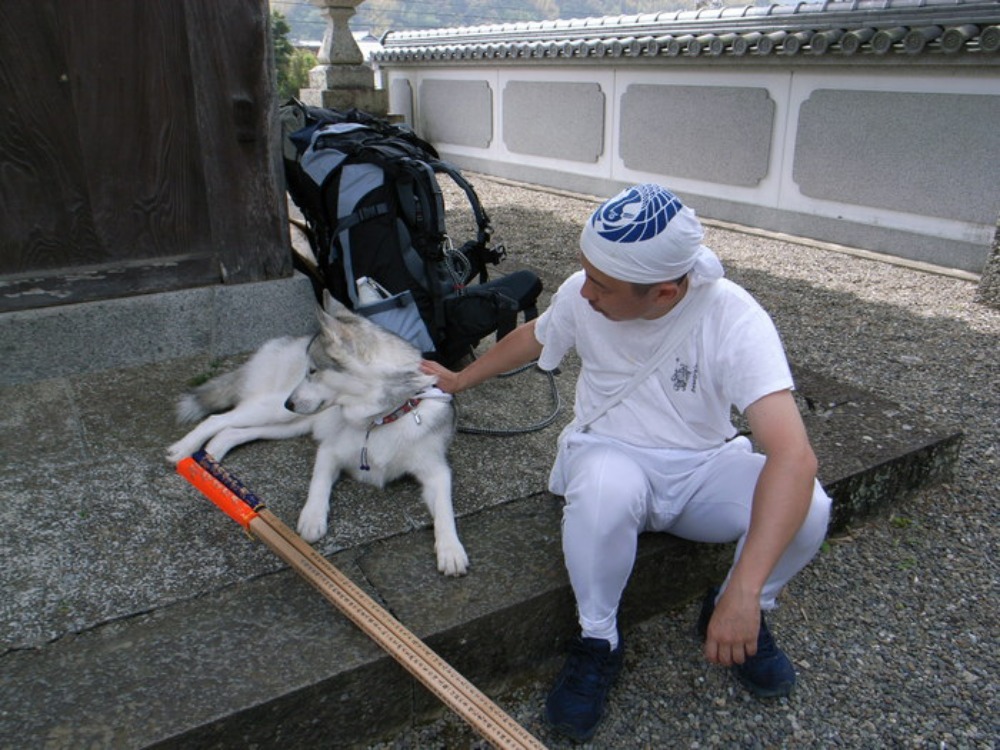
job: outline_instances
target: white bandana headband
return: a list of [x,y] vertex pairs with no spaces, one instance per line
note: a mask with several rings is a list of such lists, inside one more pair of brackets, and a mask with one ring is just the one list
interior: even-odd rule
[[643,184],[628,188],[600,206],[586,222],[580,238],[580,249],[588,261],[600,271],[616,279],[638,283],[651,283],[674,280],[687,274],[692,287],[707,283],[722,277],[724,272],[717,256],[702,244],[703,230],[693,210],[685,206],[671,192],[656,184]]

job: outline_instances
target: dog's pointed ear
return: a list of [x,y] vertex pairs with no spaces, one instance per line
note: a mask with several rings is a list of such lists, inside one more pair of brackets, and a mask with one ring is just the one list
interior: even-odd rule
[[323,307],[329,316],[341,323],[345,323],[349,324],[357,321],[357,316],[350,308],[339,300],[332,296],[328,290],[324,289]]
[[316,308],[316,316],[322,330],[327,331],[333,329],[337,324],[335,318],[330,314],[327,311],[324,307],[318,306]]
[[345,306],[331,296],[328,301],[333,303],[325,310],[317,305],[317,315],[323,340],[329,345],[338,349],[342,352],[357,357],[359,346],[360,332],[357,324],[359,319]]

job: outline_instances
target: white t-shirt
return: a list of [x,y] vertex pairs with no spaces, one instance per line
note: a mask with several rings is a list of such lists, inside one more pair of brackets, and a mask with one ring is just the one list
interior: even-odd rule
[[[794,387],[781,340],[770,317],[748,292],[724,278],[713,283],[722,285],[716,302],[692,332],[659,369],[643,381],[620,403],[614,406],[590,425],[589,433],[611,437],[636,446],[703,450],[719,446],[736,433],[730,418],[733,404],[741,411],[764,395]],[[626,383],[637,368],[655,353],[665,331],[682,311],[687,297],[664,317],[653,320],[611,321],[593,310],[580,294],[585,278],[581,270],[563,282],[547,309],[538,319],[534,334],[543,347],[539,362],[541,369],[553,370],[571,348],[576,350],[582,363],[575,399],[575,414],[585,418]]]

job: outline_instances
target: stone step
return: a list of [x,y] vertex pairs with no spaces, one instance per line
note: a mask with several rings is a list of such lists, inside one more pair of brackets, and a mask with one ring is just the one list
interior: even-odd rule
[[[9,649],[0,659],[0,747],[232,747],[361,746],[441,710],[435,698],[292,571],[277,567],[122,616],[32,647]],[[468,577],[446,580],[428,562],[433,541],[429,528],[389,534],[328,555],[333,563],[487,694],[494,694],[562,655],[564,642],[575,630],[574,604],[563,565],[560,542],[561,501],[537,489],[504,498],[460,515],[459,529],[473,564]],[[805,419],[821,462],[821,479],[836,502],[831,528],[838,532],[893,504],[918,487],[946,479],[957,457],[961,434],[907,414],[896,405],[800,368],[796,373]],[[663,534],[644,535],[620,616],[624,628],[687,603],[726,572],[732,545],[695,545]],[[517,451],[487,462],[480,441],[459,439],[453,450],[457,478],[470,471],[497,475],[486,482],[496,488],[516,485]]]

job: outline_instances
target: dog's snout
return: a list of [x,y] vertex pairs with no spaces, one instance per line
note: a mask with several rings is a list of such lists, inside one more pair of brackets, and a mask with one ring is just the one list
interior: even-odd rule
[[284,408],[289,411],[295,412],[295,404],[292,397],[288,397],[284,403]]

